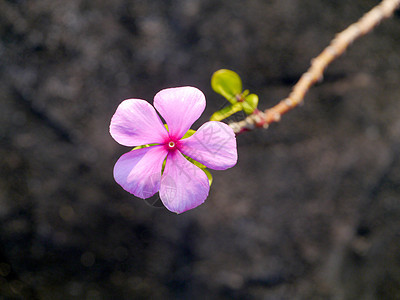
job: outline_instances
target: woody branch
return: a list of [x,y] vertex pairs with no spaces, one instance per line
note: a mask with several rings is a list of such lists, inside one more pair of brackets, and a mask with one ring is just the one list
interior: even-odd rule
[[303,74],[293,88],[288,97],[282,100],[276,105],[264,111],[256,110],[244,120],[237,122],[230,123],[229,125],[235,133],[252,130],[257,127],[262,127],[267,128],[270,123],[277,122],[281,119],[281,116],[295,107],[302,103],[305,95],[312,85],[313,85],[323,77],[323,73],[327,66],[335,59],[344,53],[353,41],[368,33],[384,19],[389,18],[400,5],[400,0],[383,0],[381,3],[373,8],[360,19],[338,34],[331,42],[317,57],[312,60],[310,68]]

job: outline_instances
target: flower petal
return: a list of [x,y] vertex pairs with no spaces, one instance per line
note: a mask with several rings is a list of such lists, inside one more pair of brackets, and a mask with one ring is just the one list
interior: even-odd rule
[[123,187],[127,191],[142,199],[147,198],[155,194],[160,188],[162,164],[167,154],[167,150],[162,146],[152,146],[150,147],[133,150],[121,156],[114,166],[114,175],[115,181]]
[[179,140],[189,130],[192,125],[200,116],[204,110],[206,105],[204,94],[197,88],[187,86],[187,87],[170,88],[162,90],[155,95],[154,102],[154,106],[164,119],[168,125],[170,137]]
[[209,182],[205,173],[199,168],[190,162],[178,151],[174,151],[169,153],[161,180],[160,195],[161,200],[168,210],[173,212],[180,213],[196,207],[204,202],[208,195],[209,189]]
[[168,138],[168,134],[161,120],[154,109],[147,101],[139,99],[127,99],[120,104],[112,118],[110,126],[110,135],[119,143],[126,146],[135,146],[154,143],[162,143]]
[[223,170],[234,166],[237,161],[237,150],[235,134],[231,128],[223,122],[211,121],[202,125],[191,137],[181,140],[179,148],[182,153],[205,165],[206,167],[217,170]]

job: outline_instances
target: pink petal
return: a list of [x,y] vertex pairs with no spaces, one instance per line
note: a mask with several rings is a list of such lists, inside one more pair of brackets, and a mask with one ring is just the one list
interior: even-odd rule
[[126,146],[135,146],[156,143],[161,143],[168,138],[168,133],[155,110],[149,103],[144,100],[136,99],[129,99],[123,101],[118,107],[112,118],[110,126],[110,135],[119,143]]
[[164,119],[168,125],[171,138],[178,140],[189,130],[192,125],[200,116],[204,110],[206,103],[204,94],[196,88],[187,86],[188,87],[171,88],[162,90],[154,96],[154,106]]
[[231,167],[235,165],[237,161],[237,151],[235,134],[231,128],[223,122],[211,121],[202,125],[191,137],[181,140],[179,148],[182,153],[205,165],[206,167],[217,170],[223,170]]
[[161,180],[160,195],[161,200],[168,210],[173,212],[180,213],[196,207],[204,202],[208,195],[209,189],[209,182],[207,176],[202,170],[191,163],[178,151],[174,151],[169,153],[163,175]]
[[114,166],[114,177],[117,183],[121,185],[125,190],[141,198],[147,198],[155,194],[159,190],[160,186],[162,165],[167,153],[164,146],[152,146],[150,147],[133,150],[121,156]]

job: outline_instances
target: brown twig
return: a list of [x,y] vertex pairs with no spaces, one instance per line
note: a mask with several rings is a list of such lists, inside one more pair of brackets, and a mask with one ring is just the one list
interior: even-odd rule
[[282,100],[276,105],[269,109],[262,111],[256,110],[244,120],[238,122],[230,123],[229,126],[237,133],[251,130],[257,127],[262,127],[267,128],[270,123],[279,121],[282,115],[302,103],[305,95],[312,85],[313,85],[322,78],[325,68],[336,58],[343,54],[350,44],[358,38],[368,33],[384,19],[390,17],[393,13],[400,5],[400,0],[383,0],[381,3],[373,8],[360,19],[338,34],[331,42],[317,57],[312,60],[310,68],[304,73],[294,87],[288,97]]

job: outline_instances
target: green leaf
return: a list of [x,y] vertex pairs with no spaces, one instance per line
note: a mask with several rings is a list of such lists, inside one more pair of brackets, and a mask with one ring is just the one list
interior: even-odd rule
[[241,79],[239,75],[233,71],[225,69],[222,69],[217,71],[212,75],[211,82],[212,89],[217,93],[223,96],[232,104],[237,103],[236,95],[241,94],[242,90],[242,83]]
[[132,149],[131,151],[139,149],[146,148],[152,146],[157,145],[159,144],[147,144],[145,145],[137,146]]
[[202,169],[205,173],[207,175],[209,182],[210,187],[213,181],[213,178],[211,173],[206,169]]
[[196,131],[191,129],[190,128],[182,138],[183,139],[187,138],[193,135]]
[[241,96],[242,100],[243,99],[249,94],[249,90],[247,89],[243,91],[240,96]]
[[211,117],[210,120],[213,121],[220,121],[225,119],[233,114],[242,110],[243,109],[242,105],[243,104],[238,102],[232,105],[233,104],[231,104],[214,113]]
[[166,163],[166,157],[163,162],[162,167],[161,174],[165,173],[164,172],[165,167]]
[[242,104],[244,112],[249,115],[257,108],[258,103],[259,99],[257,95],[255,94],[251,94],[246,96],[245,95],[245,100]]
[[192,163],[198,167],[202,169],[204,169],[207,167],[202,164],[191,158],[186,155],[183,154],[183,155],[188,161]]

